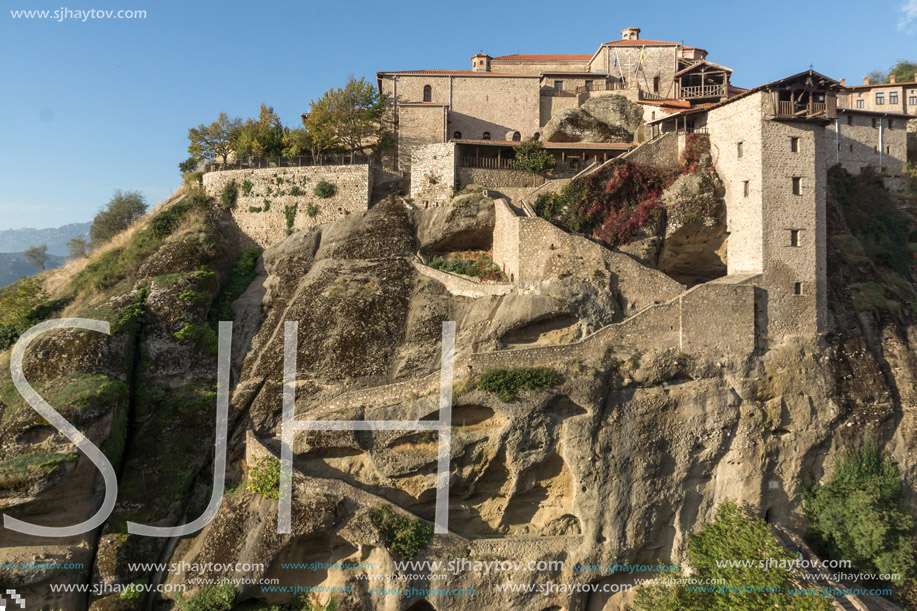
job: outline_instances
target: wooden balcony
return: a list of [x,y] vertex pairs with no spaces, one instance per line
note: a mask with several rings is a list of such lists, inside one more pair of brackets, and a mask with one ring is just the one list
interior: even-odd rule
[[824,102],[812,102],[802,103],[787,101],[778,101],[775,117],[777,119],[832,119],[836,113],[836,109],[835,105]]
[[682,86],[680,89],[680,98],[685,100],[690,99],[695,99],[717,97],[726,97],[727,91],[725,84],[709,84],[711,85],[693,86]]
[[590,86],[582,86],[575,88],[575,93],[579,94],[596,91],[616,91],[628,89],[628,87],[625,83],[615,82],[608,83],[604,82],[597,82],[599,83],[594,83]]

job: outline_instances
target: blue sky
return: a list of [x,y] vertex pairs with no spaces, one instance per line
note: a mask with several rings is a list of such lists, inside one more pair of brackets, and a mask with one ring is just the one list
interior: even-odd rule
[[[4,0],[0,20],[0,229],[53,226],[90,220],[116,188],[142,190],[152,205],[162,200],[181,182],[176,164],[187,156],[187,128],[214,120],[220,111],[244,117],[256,115],[262,101],[273,106],[286,124],[297,124],[310,99],[344,82],[349,74],[372,77],[377,70],[470,67],[469,57],[482,49],[493,56],[512,53],[592,53],[602,42],[618,39],[623,26],[640,26],[644,38],[682,41],[709,50],[711,60],[734,67],[733,83],[749,87],[815,66],[821,73],[855,82],[872,69],[889,67],[899,58],[917,59],[917,0],[861,2],[772,1],[764,2],[667,2],[639,3],[510,1],[441,3],[432,1],[214,2],[110,0]],[[67,20],[13,19],[11,9],[146,9],[145,20]]]

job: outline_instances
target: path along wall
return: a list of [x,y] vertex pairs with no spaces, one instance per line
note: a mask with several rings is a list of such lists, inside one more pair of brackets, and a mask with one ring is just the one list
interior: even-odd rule
[[[241,232],[262,248],[267,248],[287,236],[287,210],[295,206],[292,227],[294,231],[323,224],[349,214],[368,210],[372,188],[372,172],[370,164],[360,165],[314,166],[295,168],[273,168],[218,171],[205,174],[203,180],[205,191],[218,202],[225,186],[235,179],[239,189],[236,205],[231,213]],[[334,194],[326,199],[315,195],[315,188],[321,180],[334,185]]]

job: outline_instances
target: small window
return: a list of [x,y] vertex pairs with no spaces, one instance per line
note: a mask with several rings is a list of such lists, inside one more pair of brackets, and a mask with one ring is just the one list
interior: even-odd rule
[[898,104],[899,99],[898,96],[898,92],[890,92],[889,95],[889,104]]
[[750,192],[749,181],[745,180],[747,181],[743,181],[743,195],[744,197],[748,197]]
[[801,177],[792,177],[792,193],[795,195],[802,195],[801,184]]
[[875,128],[877,127],[877,120],[876,118],[872,118],[871,123],[872,127]]
[[660,77],[656,75],[653,79],[653,92],[658,94],[660,89]]
[[890,148],[890,146],[886,146],[886,154],[890,154],[891,153]]
[[794,285],[794,295],[803,295],[803,283],[801,282],[795,282]]
[[462,139],[462,135],[461,131],[455,131],[453,135],[453,139],[458,140]]
[[856,108],[859,109],[863,109],[864,107],[864,100],[860,99],[856,100]]
[[737,157],[741,158],[743,155],[743,142],[737,142]]
[[482,140],[489,140],[491,139],[491,135],[490,132],[484,132],[482,136]]
[[885,103],[884,93],[876,93],[875,96],[875,101],[876,105],[884,105]]
[[432,89],[430,85],[425,85],[423,89],[423,102],[432,102]]
[[561,80],[555,80],[553,84],[554,91],[558,92],[563,91],[563,81]]
[[853,144],[850,144],[849,147],[849,152],[853,152],[854,151],[854,147]]
[[593,89],[593,80],[586,80],[585,83],[585,87],[586,91],[592,91]]
[[849,126],[853,124],[853,116],[848,114],[846,118],[847,124]]
[[790,229],[790,247],[799,247],[800,230],[798,229]]
[[909,96],[909,99],[908,104],[911,106],[917,106],[917,95],[913,94]]
[[888,119],[887,128],[888,129],[894,129],[894,120],[892,119]]
[[791,137],[790,140],[790,151],[794,153],[798,153],[799,151],[799,138],[797,137]]
[[516,142],[521,141],[521,136],[520,132],[517,131],[513,133],[512,137],[512,141]]

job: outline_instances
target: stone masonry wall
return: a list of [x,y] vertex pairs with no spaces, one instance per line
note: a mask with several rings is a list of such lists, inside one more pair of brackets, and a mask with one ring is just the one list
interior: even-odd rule
[[[844,168],[853,173],[858,173],[862,168],[869,166],[878,169],[880,163],[879,146],[880,134],[878,118],[875,118],[877,127],[873,127],[873,117],[868,115],[852,113],[839,113],[837,125],[832,122],[824,130],[827,165],[832,165],[839,162]],[[907,160],[907,125],[902,119],[893,119],[893,127],[888,129],[888,118],[882,118],[882,145],[886,149],[881,161],[886,173],[895,176],[902,174],[904,164]]]
[[446,203],[451,199],[455,185],[456,173],[455,144],[451,142],[415,146],[412,153],[411,172],[411,197],[415,206],[425,208],[431,205],[438,205]]
[[457,171],[459,183],[463,185],[478,185],[488,188],[527,188],[534,189],[546,182],[545,178],[539,175],[534,176],[522,170],[512,169],[459,168]]
[[663,134],[655,140],[649,141],[626,153],[622,157],[634,163],[662,168],[676,168],[679,163],[679,146],[677,133],[672,132]]
[[484,282],[472,277],[455,274],[438,270],[418,262],[414,260],[413,265],[418,272],[444,285],[451,294],[460,296],[476,298],[486,296],[507,294],[513,290],[513,285],[505,283]]
[[[273,168],[208,172],[202,178],[206,193],[218,200],[225,185],[234,179],[239,186],[238,200],[232,215],[240,230],[256,244],[266,249],[286,236],[285,207],[294,205],[298,206],[292,229],[299,230],[322,224],[351,213],[364,211],[369,208],[372,180],[371,166],[367,165],[315,166],[296,168]],[[335,185],[335,194],[329,198],[320,198],[314,195],[315,186],[323,180]],[[244,194],[245,180],[251,183],[250,193]],[[315,216],[308,215],[309,205],[315,206]]]

